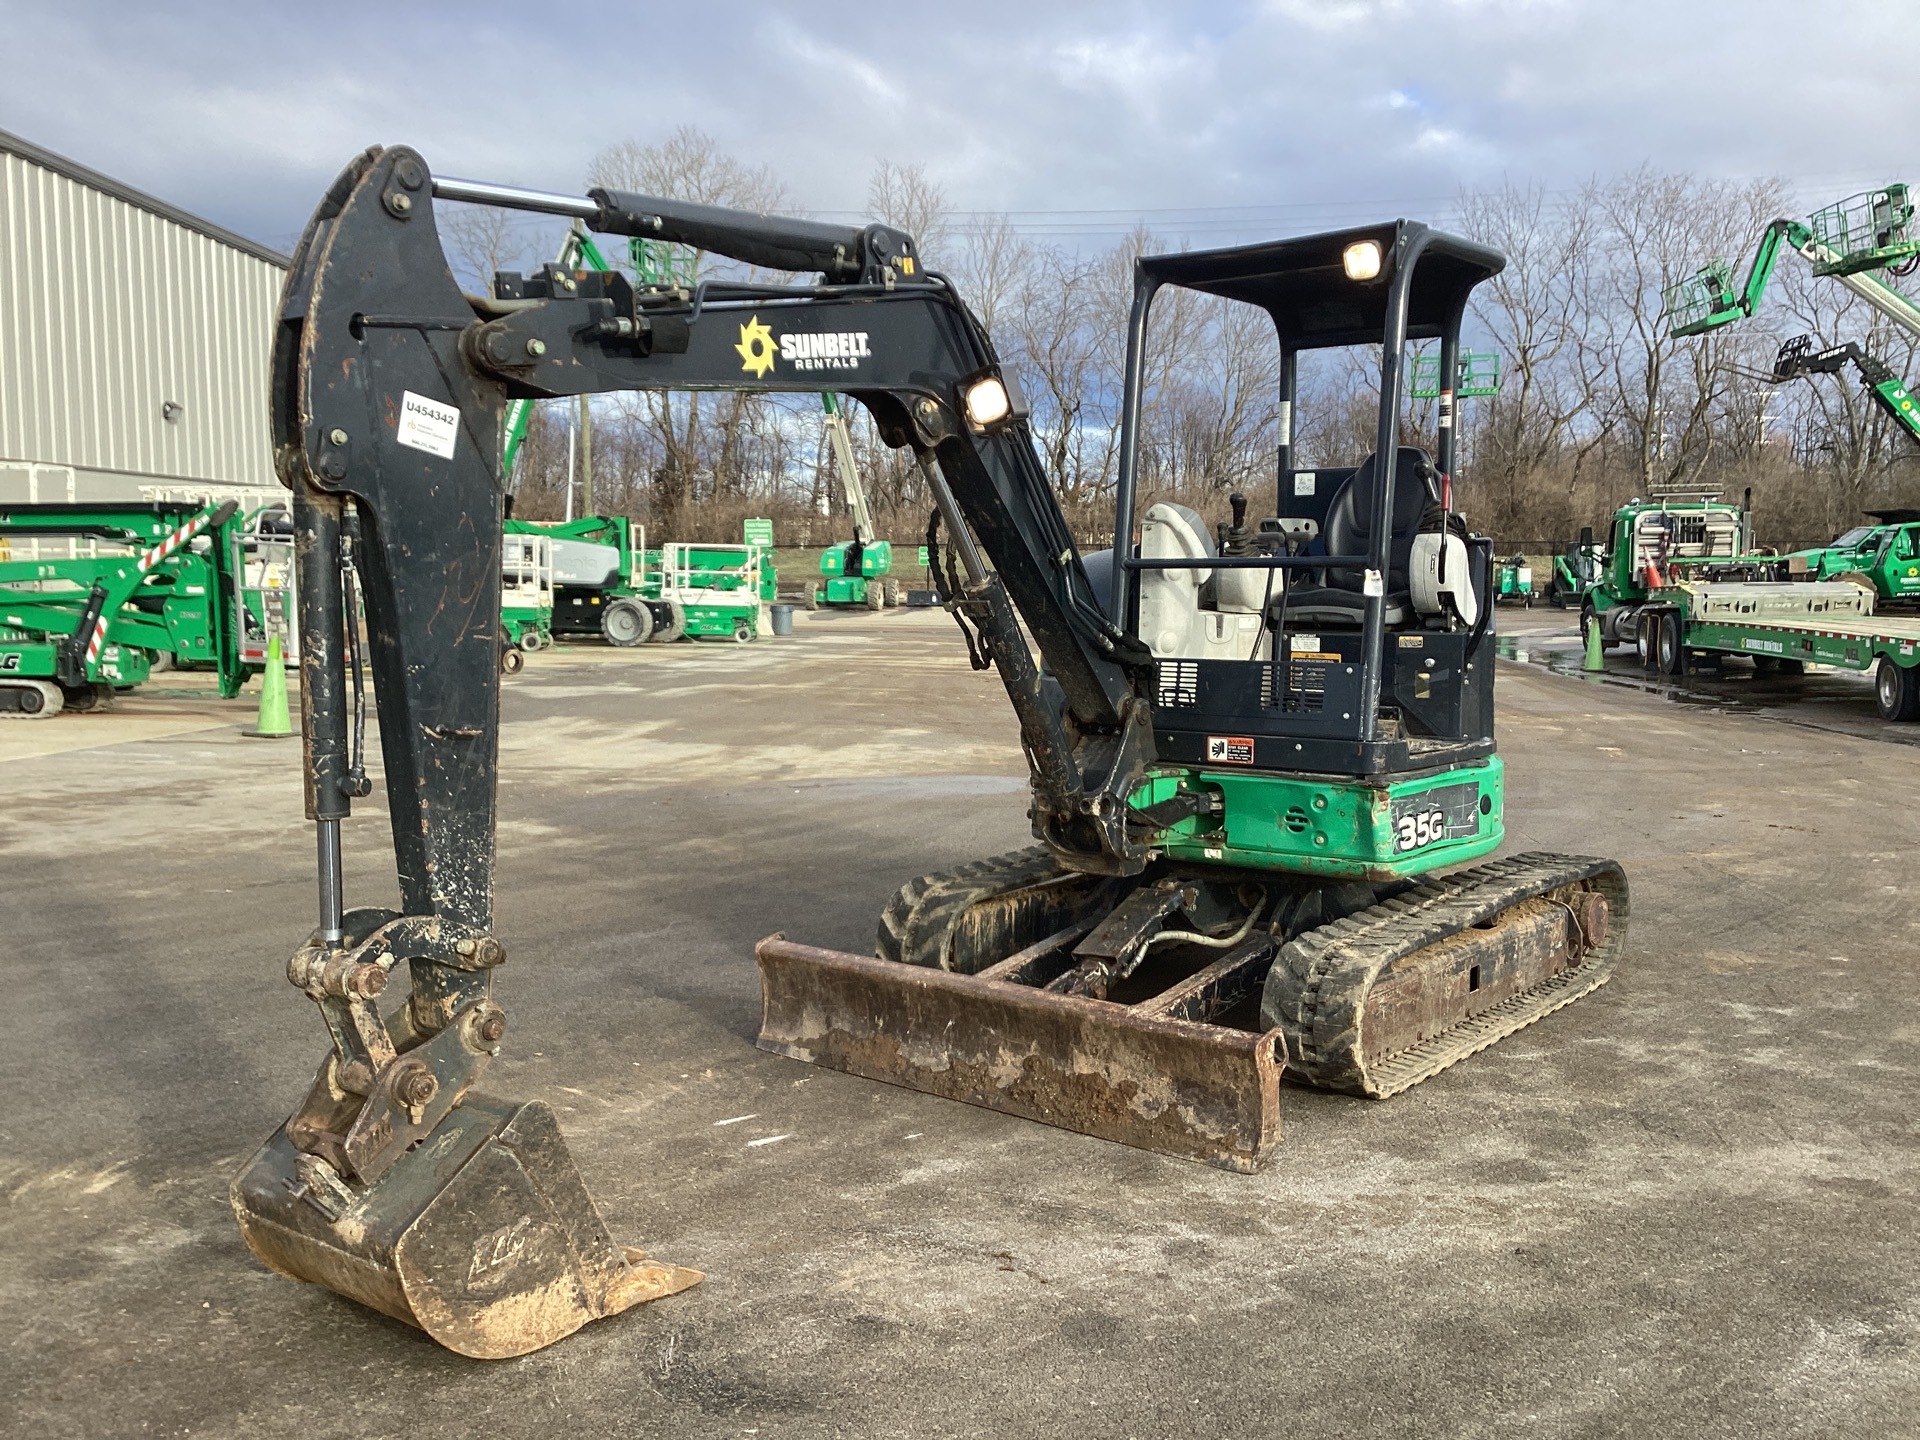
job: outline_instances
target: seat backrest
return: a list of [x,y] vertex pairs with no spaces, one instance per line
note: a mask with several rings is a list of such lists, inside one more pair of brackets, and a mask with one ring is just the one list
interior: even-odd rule
[[[1409,583],[1409,561],[1412,542],[1428,505],[1437,501],[1426,475],[1430,462],[1424,452],[1411,446],[1396,450],[1390,491],[1391,531],[1387,585],[1389,592],[1407,590]],[[1334,555],[1364,554],[1370,550],[1374,537],[1373,496],[1377,456],[1370,456],[1353,473],[1329,505],[1322,540],[1326,553]],[[1324,572],[1323,583],[1330,587],[1360,592],[1365,577],[1359,568],[1329,567]]]

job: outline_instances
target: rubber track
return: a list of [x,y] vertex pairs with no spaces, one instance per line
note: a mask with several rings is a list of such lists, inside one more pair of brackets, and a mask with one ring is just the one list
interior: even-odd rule
[[876,952],[880,959],[942,969],[953,969],[948,941],[967,907],[1000,893],[1019,888],[1065,873],[1045,847],[1036,846],[916,877],[900,888],[883,910],[879,923]]
[[0,682],[9,688],[19,689],[31,687],[41,692],[45,703],[40,711],[29,713],[13,709],[0,709],[0,720],[38,721],[52,718],[64,710],[64,697],[58,687],[46,682],[26,680],[9,680]]
[[[1604,985],[1628,933],[1629,901],[1625,876],[1615,861],[1535,851],[1420,883],[1394,898],[1319,927],[1289,942],[1267,978],[1262,1004],[1262,1024],[1284,1028],[1289,1047],[1288,1077],[1319,1088],[1383,1099],[1400,1092]],[[1361,1019],[1372,985],[1390,965],[1521,902],[1588,881],[1609,901],[1607,936],[1578,965],[1369,1068],[1361,1056]]]

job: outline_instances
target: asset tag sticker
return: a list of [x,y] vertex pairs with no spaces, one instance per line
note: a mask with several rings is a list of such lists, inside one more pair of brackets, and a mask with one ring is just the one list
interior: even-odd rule
[[1226,736],[1207,736],[1207,759],[1209,763],[1244,765],[1250,766],[1254,764],[1254,740],[1250,737]]
[[400,444],[432,454],[443,459],[450,459],[454,456],[461,415],[457,408],[408,391],[404,391],[396,438]]

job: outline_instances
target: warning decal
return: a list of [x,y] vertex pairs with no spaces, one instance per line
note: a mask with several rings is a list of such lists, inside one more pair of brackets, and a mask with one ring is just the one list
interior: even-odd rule
[[1207,736],[1207,762],[1250,766],[1255,763],[1253,738],[1233,736]]

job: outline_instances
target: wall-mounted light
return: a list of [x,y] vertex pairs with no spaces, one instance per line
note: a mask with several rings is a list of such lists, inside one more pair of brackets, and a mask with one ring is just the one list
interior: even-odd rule
[[173,400],[166,400],[161,407],[161,415],[163,420],[168,423],[177,423],[184,413],[184,405],[180,402]]

